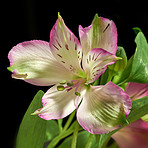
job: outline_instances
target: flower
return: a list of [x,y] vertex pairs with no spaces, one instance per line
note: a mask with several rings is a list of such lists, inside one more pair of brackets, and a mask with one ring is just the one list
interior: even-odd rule
[[10,62],[10,66],[8,69],[13,72],[12,77],[18,79],[22,79],[27,82],[35,85],[46,86],[54,85],[44,95],[42,99],[43,108],[36,110],[34,114],[38,115],[45,120],[58,119],[66,117],[76,109],[77,109],[77,120],[84,129],[93,134],[103,134],[118,128],[123,124],[123,116],[129,114],[131,106],[131,103],[128,95],[120,88],[111,82],[110,82],[103,86],[92,86],[91,84],[100,77],[101,74],[106,70],[107,66],[113,64],[118,59],[115,55],[117,48],[117,33],[115,24],[111,21],[105,18],[99,17],[96,15],[92,24],[88,27],[84,28],[80,25],[79,30],[81,44],[74,34],[68,29],[60,15],[58,15],[58,18],[50,33],[50,43],[39,40],[35,40],[21,43],[13,47],[8,56]]
[[131,100],[133,100],[145,97],[146,96],[148,96],[148,83],[142,83],[144,84],[140,83],[139,83],[132,82],[128,83],[126,87],[125,92],[130,96]]
[[[148,146],[148,123],[142,120],[143,118],[132,123],[118,131],[112,135],[112,137],[117,143],[120,147],[121,148],[147,148]],[[143,84],[139,83],[131,82],[127,84],[125,91],[130,97],[132,100],[139,99],[148,95],[148,83]]]

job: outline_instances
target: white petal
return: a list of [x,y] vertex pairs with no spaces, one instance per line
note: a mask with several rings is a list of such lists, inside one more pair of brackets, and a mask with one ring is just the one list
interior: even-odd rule
[[17,45],[13,47],[11,51],[9,52],[8,57],[10,61],[10,66],[8,69],[12,71],[13,73],[12,77],[15,78],[22,79],[32,84],[37,85],[42,85],[44,86],[54,84],[63,80],[70,80],[72,76],[72,73],[59,63],[54,57],[51,52],[49,47],[49,43],[44,41],[37,40],[33,40],[33,41],[24,42]]
[[83,75],[83,71],[80,64],[81,63],[82,55],[82,50],[80,44],[78,40],[72,32],[68,29],[63,20],[61,16],[60,15],[57,21],[53,27],[50,34],[50,47],[52,52],[55,57],[63,66],[71,71],[77,75]]
[[113,64],[117,60],[115,55],[112,54],[108,52],[103,49],[99,48],[95,48],[91,50],[87,53],[86,60],[84,64],[83,65],[84,68],[86,73],[87,73],[87,84],[90,83],[94,82],[97,79],[103,74],[107,67],[109,65]]
[[77,96],[75,94],[75,90],[73,89],[69,91],[66,90],[66,89],[62,91],[58,91],[57,89],[57,85],[55,85],[46,92],[42,99],[43,107],[43,108],[37,110],[34,114],[37,114],[42,118],[46,120],[56,119],[60,119],[65,117],[67,116],[75,110],[77,106],[76,101],[75,103]]
[[110,82],[103,86],[90,86],[90,88],[86,90],[86,92],[83,97],[82,103],[80,105],[78,109],[77,116],[78,121],[83,128],[89,132],[93,134],[100,134],[107,133],[113,130],[118,128],[125,122],[124,113],[127,115],[128,113],[129,115],[129,109],[131,108],[131,104],[129,96],[123,92],[123,90],[111,82]]

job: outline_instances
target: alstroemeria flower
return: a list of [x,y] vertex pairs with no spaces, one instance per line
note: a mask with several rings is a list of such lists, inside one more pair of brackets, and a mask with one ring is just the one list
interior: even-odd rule
[[[121,148],[147,148],[148,146],[148,123],[147,123],[141,119],[140,119],[136,121],[123,128],[114,134],[113,133],[112,137],[117,143],[120,147]],[[126,87],[125,92],[129,95],[132,100],[138,99],[144,97],[148,95],[148,83],[143,84],[139,83],[131,82],[132,83],[128,83]]]
[[[42,118],[46,120],[65,118],[77,108],[77,120],[84,129],[94,134],[101,134],[106,133],[119,127],[122,123],[123,114],[128,115],[131,107],[131,103],[128,95],[120,88],[111,82],[110,82],[103,86],[91,86],[91,83],[98,79],[101,74],[106,70],[107,66],[114,63],[117,59],[115,55],[117,48],[117,32],[114,22],[101,17],[96,17],[92,25],[86,28],[79,27],[81,46],[79,41],[72,32],[68,29],[60,15],[59,15],[57,20],[50,33],[50,42],[48,42],[37,40],[21,43],[12,48],[8,56],[10,61],[10,65],[9,70],[13,71],[12,77],[25,80],[27,82],[36,85],[48,86],[55,84],[44,95],[42,99],[43,108],[37,110],[34,114],[38,114]],[[82,60],[82,55],[83,57],[83,63]]]
[[139,83],[132,82],[128,83],[125,89],[125,92],[130,96],[131,100],[133,100],[145,97],[146,96],[148,96],[148,83],[142,83],[144,84],[140,83]]

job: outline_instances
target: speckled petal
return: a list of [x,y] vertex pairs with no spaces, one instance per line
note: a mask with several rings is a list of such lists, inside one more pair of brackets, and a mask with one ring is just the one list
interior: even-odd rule
[[83,71],[80,64],[82,59],[82,50],[79,42],[77,38],[68,28],[65,24],[64,21],[60,15],[58,15],[58,19],[52,29],[50,33],[50,40],[49,44],[50,44],[51,51],[56,59],[66,68],[75,74],[79,76],[83,75]]
[[72,73],[68,70],[60,63],[55,59],[50,50],[49,43],[44,41],[38,40],[32,40],[34,41],[29,41],[23,42],[13,47],[9,53],[8,56],[10,63],[10,67],[7,69],[14,73],[12,75],[13,78],[25,80],[27,82],[36,85],[43,85],[41,86],[51,85],[59,82],[63,80],[71,80],[72,76]]
[[43,107],[43,108],[37,110],[32,114],[37,114],[42,118],[46,120],[56,119],[60,119],[65,117],[67,116],[74,111],[77,107],[76,100],[77,96],[75,94],[75,89],[70,89],[72,90],[68,91],[66,89],[62,91],[58,91],[57,89],[57,85],[55,85],[47,91],[44,95],[42,99]]
[[86,81],[87,85],[89,83],[95,82],[94,81],[97,79],[103,74],[107,67],[109,65],[114,64],[117,59],[118,58],[114,55],[110,53],[103,49],[99,48],[95,48],[91,50],[87,53],[86,60],[84,64],[83,65],[84,68],[87,75],[87,83]]
[[102,134],[107,133],[118,128],[125,123],[125,118],[123,118],[124,115],[128,115],[130,111],[131,105],[131,101],[128,95],[119,87],[111,82],[108,82],[106,85],[102,86],[90,86],[90,88],[86,90],[86,92],[83,97],[82,103],[80,105],[78,109],[77,116],[78,121],[83,128],[87,131],[93,134]]

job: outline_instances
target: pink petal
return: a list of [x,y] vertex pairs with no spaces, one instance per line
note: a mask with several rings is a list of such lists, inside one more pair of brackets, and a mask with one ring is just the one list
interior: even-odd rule
[[113,54],[116,54],[117,48],[117,29],[113,21],[102,17],[99,17],[98,22],[99,20],[99,31],[98,33],[99,37],[99,41],[96,41],[97,45],[92,45],[92,39],[95,39],[93,38],[92,37],[93,31],[92,29],[93,23],[89,26],[85,28],[84,28],[81,26],[79,26],[79,33],[81,44],[84,54],[85,57],[89,51],[93,48],[102,48],[107,51]]
[[91,50],[87,53],[86,60],[84,64],[83,65],[84,68],[86,73],[87,73],[87,83],[91,83],[95,81],[97,79],[103,74],[107,67],[109,65],[113,64],[117,60],[116,56],[108,52],[103,49],[99,48],[95,48]]
[[121,88],[111,82],[110,82],[103,86],[90,86],[90,88],[86,90],[86,93],[82,96],[83,98],[82,102],[79,107],[77,113],[77,119],[80,124],[84,129],[93,134],[100,134],[107,133],[111,131],[120,127],[123,123],[123,114],[125,113],[126,115],[129,114],[131,106],[131,102],[129,96],[126,94],[124,92]]
[[29,41],[21,43],[17,45],[12,48],[8,55],[8,57],[10,61],[10,66],[12,66],[7,69],[10,69],[13,73],[12,78],[22,79],[29,83],[36,85],[44,85],[42,86],[51,85],[57,83],[63,80],[71,80],[72,76],[71,72],[68,70],[54,58],[50,50],[49,43],[44,41],[38,40],[32,40],[34,41]]
[[148,96],[148,83],[143,83],[145,84],[139,83],[131,82],[127,84],[125,91],[131,98],[132,100],[141,98],[147,96]]
[[148,146],[148,123],[145,122],[140,119],[136,121],[123,128],[114,134],[113,133],[112,137],[117,143],[120,147],[121,148],[147,148]]
[[32,114],[37,114],[42,118],[46,120],[56,119],[60,119],[65,117],[72,113],[76,108],[77,106],[77,104],[75,104],[75,99],[78,97],[75,94],[75,90],[73,89],[69,91],[66,90],[66,89],[62,91],[58,91],[57,89],[57,85],[55,85],[47,91],[44,95],[42,99],[43,107],[44,108],[39,109]]
[[82,55],[82,50],[80,44],[78,40],[75,36],[68,28],[65,24],[64,21],[60,15],[59,17],[52,29],[50,33],[50,47],[53,54],[58,61],[66,68],[77,75],[81,75],[83,72],[83,71],[80,64],[81,63]]

